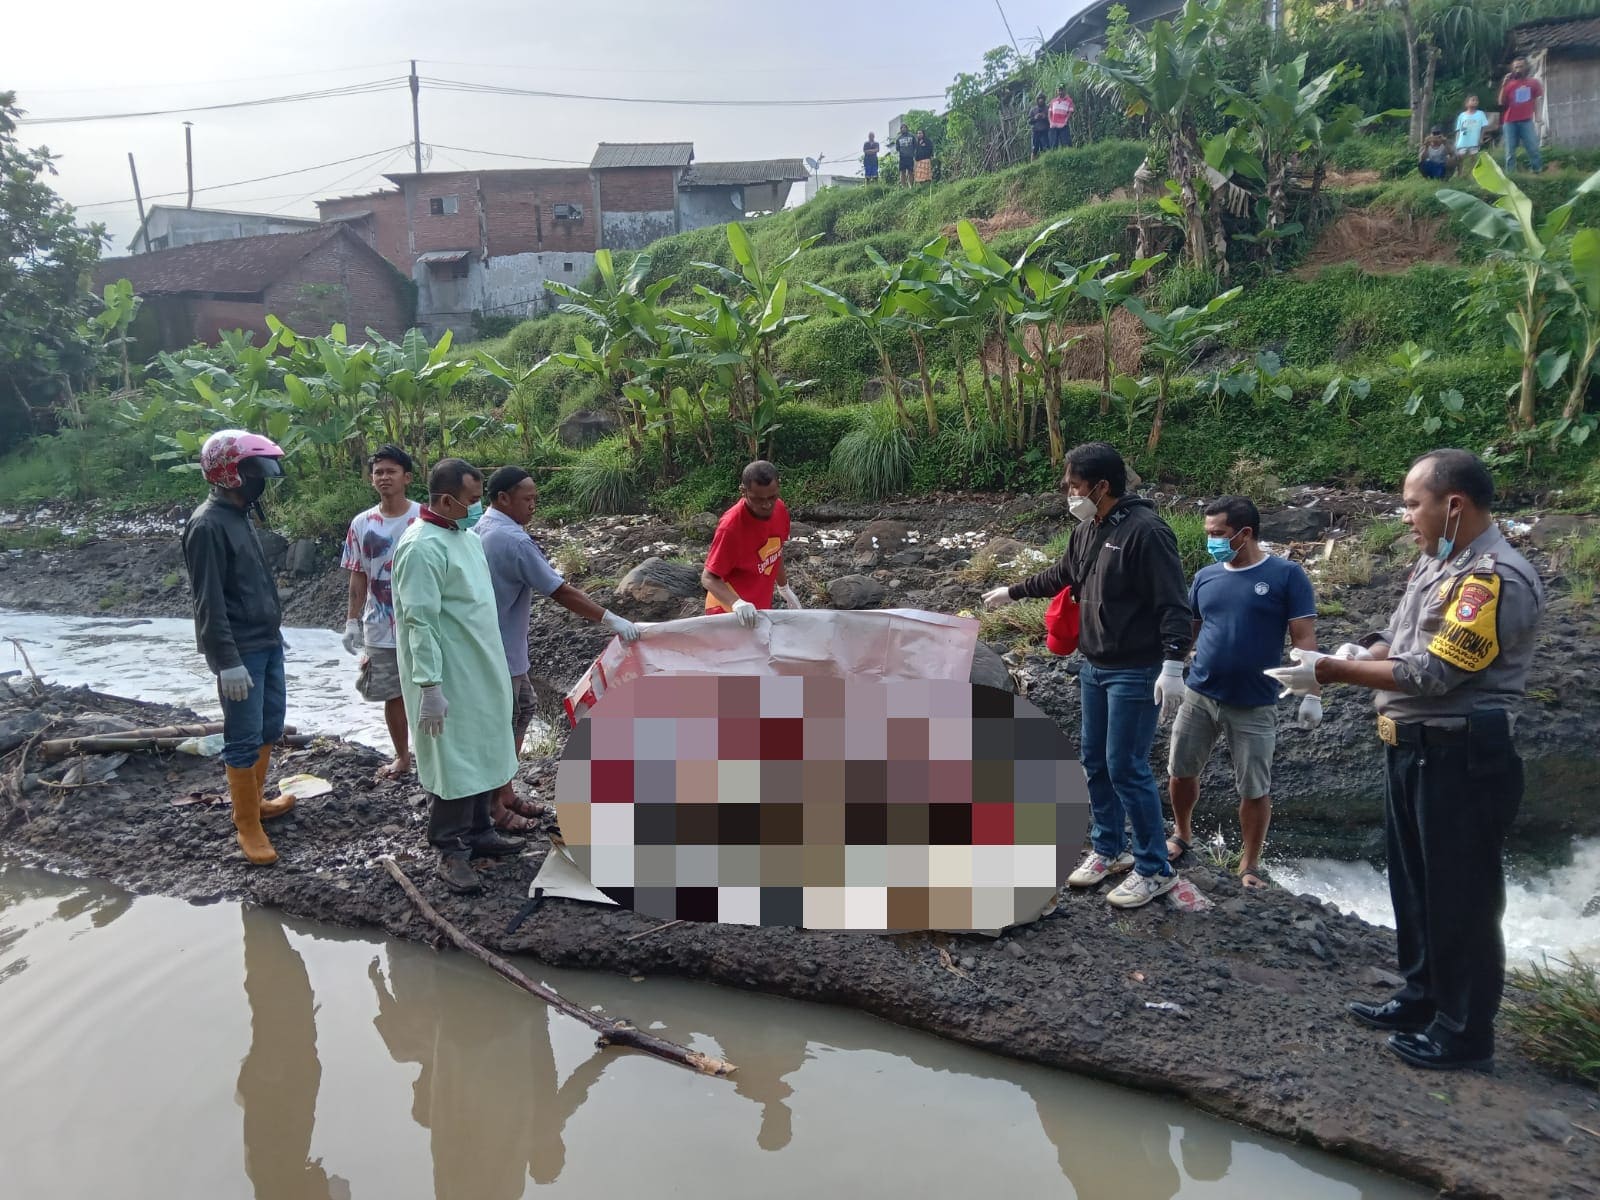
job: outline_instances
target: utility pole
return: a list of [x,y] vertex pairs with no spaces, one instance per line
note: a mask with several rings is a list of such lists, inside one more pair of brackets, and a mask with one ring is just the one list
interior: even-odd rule
[[144,252],[149,252],[149,238],[146,220],[146,215],[139,184],[133,152],[128,152],[128,159],[140,222],[140,235],[144,240]]
[[187,191],[186,208],[192,209],[193,205],[194,185],[192,144],[192,122],[186,121],[183,123],[185,130],[186,173],[187,179]]
[[422,171],[422,161],[421,154],[419,100],[420,87],[416,64],[416,60],[410,60],[410,68],[409,84],[412,101],[414,165],[415,173],[420,175]]

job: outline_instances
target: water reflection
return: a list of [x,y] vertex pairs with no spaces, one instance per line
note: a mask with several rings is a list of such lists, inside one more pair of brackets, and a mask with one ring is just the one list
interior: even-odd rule
[[317,1051],[316,1008],[311,983],[303,960],[290,944],[281,917],[264,910],[241,908],[243,927],[244,989],[251,1017],[251,1042],[239,1070],[235,1099],[243,1111],[244,1163],[257,1200],[350,1200],[349,1183],[324,1171],[321,1161],[309,1158],[322,1070]]

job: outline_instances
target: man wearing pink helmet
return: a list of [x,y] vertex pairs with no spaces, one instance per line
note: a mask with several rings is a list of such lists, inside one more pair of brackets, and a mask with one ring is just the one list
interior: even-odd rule
[[239,430],[224,430],[210,436],[201,449],[201,468],[212,492],[186,522],[181,540],[191,588],[198,646],[216,676],[223,713],[224,760],[238,841],[249,863],[269,866],[278,858],[260,822],[290,810],[293,798],[262,802],[272,745],[282,737],[286,700],[280,605],[276,586],[250,517],[261,514],[259,502],[268,478],[281,477],[283,450],[266,437]]

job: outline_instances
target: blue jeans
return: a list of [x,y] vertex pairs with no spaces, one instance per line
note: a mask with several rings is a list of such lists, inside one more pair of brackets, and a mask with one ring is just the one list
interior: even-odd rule
[[1092,815],[1091,839],[1095,851],[1113,860],[1126,848],[1125,823],[1132,826],[1134,863],[1140,875],[1170,875],[1159,794],[1149,760],[1160,710],[1153,702],[1153,691],[1160,667],[1103,669],[1084,663],[1079,676],[1081,700],[1080,760],[1086,775]]
[[231,701],[219,695],[223,713],[223,759],[226,766],[242,768],[255,766],[261,746],[274,744],[282,737],[286,710],[285,670],[283,648],[279,646],[241,654],[241,661],[250,674],[252,685],[244,701]]
[[1542,162],[1538,135],[1534,120],[1508,122],[1502,126],[1504,142],[1505,168],[1508,174],[1515,169],[1518,143],[1527,151],[1529,169],[1536,174],[1542,171]]

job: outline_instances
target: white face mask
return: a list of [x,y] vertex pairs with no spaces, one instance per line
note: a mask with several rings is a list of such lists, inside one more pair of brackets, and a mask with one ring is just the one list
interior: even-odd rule
[[1097,514],[1097,503],[1088,496],[1073,495],[1068,497],[1068,503],[1069,511],[1074,518],[1080,522],[1086,522],[1094,518]]

